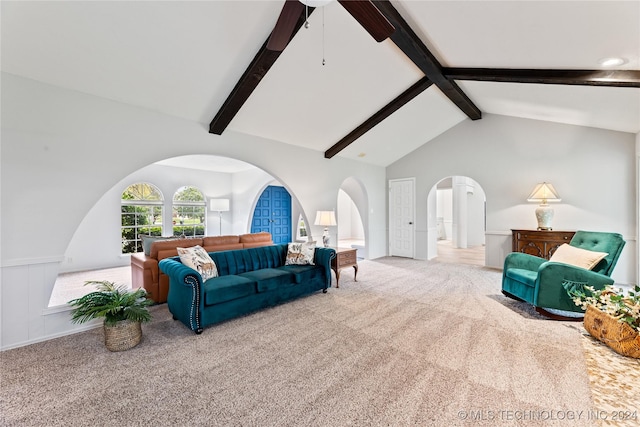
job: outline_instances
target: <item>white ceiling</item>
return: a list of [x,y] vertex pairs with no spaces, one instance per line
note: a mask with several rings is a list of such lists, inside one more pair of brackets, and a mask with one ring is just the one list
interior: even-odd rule
[[186,155],[184,156],[176,157],[156,162],[155,164],[166,166],[185,168],[226,173],[236,173],[256,169],[256,167],[243,161],[226,157],[207,155]]
[[[31,2],[1,1],[1,71],[207,124],[207,126],[275,25],[284,1],[89,1]],[[235,118],[228,129],[310,148],[322,153],[423,76],[390,40],[377,44],[336,1],[310,16],[310,29],[301,29]],[[599,69],[602,57],[621,56],[627,61],[620,69],[640,69],[640,1],[396,1],[391,1],[444,67]],[[640,132],[640,89],[458,81],[459,85],[482,112],[574,124],[635,133]],[[346,157],[386,166],[467,118],[434,85],[339,154]]]

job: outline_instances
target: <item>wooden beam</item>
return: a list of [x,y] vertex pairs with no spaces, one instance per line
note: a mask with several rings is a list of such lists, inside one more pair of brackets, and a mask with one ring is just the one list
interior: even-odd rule
[[266,49],[266,42],[265,42],[229,95],[218,112],[210,123],[209,132],[214,134],[221,135],[255,89],[282,52],[272,51]]
[[267,43],[267,49],[274,51],[283,51],[291,40],[292,35],[295,31],[300,16],[307,7],[297,0],[286,0],[279,17]]
[[459,80],[486,81],[499,82],[575,85],[621,87],[640,88],[640,70],[570,70],[548,69],[501,69],[479,68],[443,68],[443,73],[448,79]]
[[360,137],[392,114],[406,104],[433,84],[427,77],[423,78],[406,90],[392,101],[335,144],[325,152],[325,158],[329,159],[333,157]]
[[381,42],[388,38],[393,33],[394,29],[392,25],[380,12],[370,0],[337,0],[344,8],[377,42]]
[[396,29],[390,38],[421,71],[459,108],[472,120],[476,120],[481,118],[481,112],[466,95],[458,85],[451,79],[444,75],[442,67],[435,57],[428,49],[404,19],[388,0],[373,0],[373,2],[378,8],[387,18]]
[[[273,51],[266,48],[270,38],[267,39],[258,52],[233,89],[213,119],[210,124],[209,132],[214,134],[221,135],[255,89],[273,65],[283,51]],[[303,13],[301,13],[291,37],[292,39],[297,32],[303,25],[306,19],[306,14],[303,8]],[[309,16],[313,12],[313,8],[309,8]]]

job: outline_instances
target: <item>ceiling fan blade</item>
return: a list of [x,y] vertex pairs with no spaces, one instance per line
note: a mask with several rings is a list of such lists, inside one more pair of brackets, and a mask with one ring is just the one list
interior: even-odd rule
[[287,0],[284,5],[280,15],[267,43],[267,49],[274,51],[283,51],[289,42],[294,32],[297,23],[303,11],[305,6],[297,0]]
[[394,27],[380,11],[371,1],[349,0],[338,0],[341,5],[349,12],[376,41],[380,42],[386,39],[395,31]]

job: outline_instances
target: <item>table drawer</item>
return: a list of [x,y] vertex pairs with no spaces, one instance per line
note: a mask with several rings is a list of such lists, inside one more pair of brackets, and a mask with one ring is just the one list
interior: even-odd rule
[[576,232],[558,232],[548,231],[546,232],[517,232],[517,240],[524,241],[565,241],[568,243]]
[[340,265],[357,263],[356,262],[356,251],[348,251],[350,252],[337,253],[338,262]]

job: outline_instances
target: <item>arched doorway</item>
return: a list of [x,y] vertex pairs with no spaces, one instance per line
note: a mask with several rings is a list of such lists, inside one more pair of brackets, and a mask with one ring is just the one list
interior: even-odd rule
[[291,242],[292,228],[292,221],[291,196],[285,188],[280,186],[268,185],[260,196],[255,206],[251,223],[251,233],[264,232],[269,232],[272,236],[273,242],[277,244]]
[[367,243],[368,205],[367,195],[363,185],[357,180],[353,178],[347,178],[342,184],[338,192],[337,205],[338,247],[356,248],[358,258],[363,259],[368,257]]
[[442,179],[432,188],[428,196],[429,255],[427,259],[433,259],[444,262],[454,262],[479,265],[485,265],[485,236],[486,228],[485,213],[486,197],[481,185],[469,177],[461,176],[451,176]]

